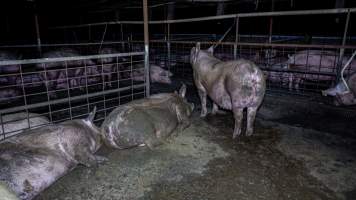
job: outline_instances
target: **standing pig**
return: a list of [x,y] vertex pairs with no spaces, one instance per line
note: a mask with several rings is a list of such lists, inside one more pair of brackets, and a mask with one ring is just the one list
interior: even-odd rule
[[106,144],[111,147],[121,149],[138,146],[145,145],[151,148],[163,142],[166,138],[170,136],[175,129],[182,130],[189,124],[189,118],[194,108],[194,105],[187,102],[185,98],[186,88],[184,84],[180,89],[179,94],[175,93],[164,93],[150,96],[149,98],[133,101],[125,105],[119,107],[112,111],[102,124],[101,129]]
[[207,94],[213,101],[213,106],[212,113],[214,114],[218,112],[218,106],[223,107],[221,108],[232,110],[235,118],[235,125],[233,134],[233,138],[236,138],[241,132],[241,126],[243,115],[243,109],[247,107],[247,124],[246,135],[252,135],[255,116],[258,108],[262,102],[265,93],[266,85],[265,79],[263,73],[253,62],[243,59],[224,62],[218,59],[213,56],[213,47],[211,47],[207,50],[200,50],[200,45],[198,42],[197,46],[191,49],[191,62],[193,69],[193,74],[196,87],[197,87],[202,107],[201,116],[205,117],[207,113],[206,102]]
[[[151,83],[160,83],[171,84],[171,81],[170,77],[174,75],[169,71],[164,69],[157,65],[153,64],[151,64],[150,67],[150,79]],[[142,65],[137,65],[135,70],[133,70],[132,77],[133,80],[136,81],[144,81],[144,69]]]
[[31,199],[49,186],[62,176],[71,170],[78,164],[82,164],[88,167],[95,165],[99,162],[106,160],[105,158],[93,155],[100,147],[102,142],[99,129],[93,123],[95,112],[95,108],[87,119],[80,119],[69,121],[56,125],[51,125],[27,131],[20,135],[8,139],[0,144],[0,181],[5,182],[16,194],[21,199]]
[[18,112],[20,113],[15,113],[11,114],[3,115],[0,122],[0,134],[6,134],[7,137],[17,134],[23,131],[24,129],[35,128],[45,125],[50,123],[47,117],[34,113]]
[[346,82],[350,90],[351,91],[347,91],[347,89],[344,83],[341,81],[335,86],[326,90],[322,91],[322,94],[325,96],[329,95],[335,97],[334,104],[337,105],[355,105],[356,103],[356,73],[354,73],[352,74],[346,78]]

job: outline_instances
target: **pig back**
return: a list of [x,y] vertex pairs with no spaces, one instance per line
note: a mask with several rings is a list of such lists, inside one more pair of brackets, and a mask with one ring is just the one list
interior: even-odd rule
[[132,102],[123,106],[119,107],[112,112],[102,124],[102,132],[104,133],[106,142],[109,146],[116,148],[127,148],[149,143],[151,144],[158,143],[169,136],[177,126],[179,122],[177,118],[177,114],[175,108],[177,104],[176,99],[172,94],[162,94],[158,96],[153,96],[149,98]]

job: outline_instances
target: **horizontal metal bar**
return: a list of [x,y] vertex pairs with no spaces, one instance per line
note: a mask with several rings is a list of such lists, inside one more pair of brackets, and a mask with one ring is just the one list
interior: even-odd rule
[[[267,43],[256,43],[242,42],[238,42],[237,45],[240,46],[251,46],[262,47],[260,46],[267,47],[277,47],[304,48],[316,48],[327,49],[336,48],[355,49],[356,45],[343,45],[345,46],[339,45],[323,45],[303,44],[295,44]],[[171,41],[171,44],[195,44],[198,42],[196,41]],[[200,41],[201,44],[205,44],[210,45],[217,44],[217,42],[210,42]],[[163,40],[152,40],[149,42],[154,43],[167,43]],[[236,43],[232,42],[221,42],[220,45],[233,45]],[[140,41],[132,41],[135,42],[142,42]]]
[[[148,24],[160,24],[177,23],[181,23],[201,21],[217,20],[224,19],[233,19],[237,17],[257,17],[280,16],[288,16],[305,15],[309,15],[332,14],[336,14],[345,13],[352,12],[350,13],[356,12],[356,8],[341,8],[337,9],[330,9],[310,10],[288,11],[261,12],[247,13],[230,14],[226,15],[212,16],[185,19],[169,20],[165,20],[149,21]],[[76,25],[62,26],[50,27],[50,29],[77,28],[91,26],[111,25],[114,24],[143,24],[143,21],[112,21],[110,22],[91,23],[85,24]]]
[[28,105],[21,106],[0,110],[0,114],[6,113],[19,111],[29,109],[40,107],[47,106],[51,104],[55,104],[64,103],[71,101],[94,97],[96,96],[108,94],[116,92],[124,91],[126,90],[139,88],[145,86],[145,84],[140,84],[136,85],[120,88],[109,90],[99,92],[83,95],[55,100],[44,102]]
[[144,52],[128,52],[130,53],[126,53],[106,54],[97,55],[81,56],[69,57],[49,58],[32,59],[18,60],[14,60],[0,61],[0,66],[10,65],[29,64],[43,63],[58,62],[80,60],[98,59],[101,58],[120,57],[126,57],[131,56],[144,55]]
[[[65,43],[47,44],[41,44],[42,47],[50,47],[67,46],[76,46],[93,45],[100,45],[113,44],[130,43],[127,41],[107,41],[105,42],[99,42],[81,43]],[[24,48],[31,47],[36,47],[39,45],[35,44],[27,44],[23,45],[1,45],[0,48],[19,48],[26,47]]]

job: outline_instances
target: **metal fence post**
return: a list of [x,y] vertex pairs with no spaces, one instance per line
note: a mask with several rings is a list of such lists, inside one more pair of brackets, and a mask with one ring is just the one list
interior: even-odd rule
[[239,17],[237,17],[236,20],[236,26],[235,37],[234,52],[234,58],[236,61],[237,57],[237,44],[239,40]]
[[346,40],[348,29],[350,18],[350,12],[351,14],[350,9],[347,14],[345,25],[343,36],[342,44],[342,48],[340,49],[339,60],[338,58],[337,69],[337,74],[336,81],[339,82],[341,77],[342,61],[342,60],[344,56],[345,47],[344,49],[343,47],[345,46],[346,42]]
[[167,61],[168,69],[170,72],[171,62],[171,50],[170,35],[170,23],[168,23],[167,26],[167,42],[166,40],[167,44],[167,59],[168,59]]
[[35,15],[34,13],[35,27],[36,31],[37,43],[37,49],[38,51],[40,57],[42,52],[41,49],[41,43],[40,32],[38,18],[37,12]]
[[144,45],[145,49],[144,50],[145,54],[144,59],[145,77],[146,94],[146,98],[150,96],[150,79],[149,54],[149,40],[148,21],[148,15],[147,0],[143,0],[143,9],[144,27]]

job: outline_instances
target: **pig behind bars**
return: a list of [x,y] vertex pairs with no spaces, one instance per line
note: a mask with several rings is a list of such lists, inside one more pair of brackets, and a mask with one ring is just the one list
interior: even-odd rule
[[[97,63],[101,69],[100,71],[102,72],[102,78],[105,83],[106,84],[111,87],[112,85],[112,78],[115,72],[117,72],[117,67],[116,63],[120,64],[120,61],[125,61],[125,58],[109,57],[107,58],[103,58],[97,59]],[[116,54],[120,52],[114,48],[108,47],[107,47],[100,49],[98,52],[98,54]]]
[[353,73],[345,79],[350,91],[347,91],[347,89],[344,83],[341,81],[336,85],[326,90],[323,90],[322,93],[324,96],[331,95],[329,96],[334,96],[334,104],[338,106],[341,105],[355,105],[356,103],[356,73]]
[[[154,64],[150,64],[150,79],[151,83],[160,83],[171,84],[172,82],[170,77],[174,75],[169,71],[159,66]],[[143,65],[136,65],[136,68],[138,69],[133,70],[132,77],[133,80],[136,81],[144,81],[145,76],[144,75],[144,69]]]
[[[0,73],[1,75],[5,75],[6,73],[6,76],[4,76],[0,77],[2,80],[0,81],[6,85],[12,85],[16,84],[16,79],[19,77],[17,73],[21,72],[20,71],[21,65],[3,65],[1,66],[0,67]],[[8,51],[0,51],[0,61],[18,60],[22,58],[22,56],[16,53]]]
[[[305,80],[310,81],[331,81],[335,79],[334,73],[335,75],[337,71],[337,65],[339,61],[339,54],[334,51],[307,50],[303,51],[299,51],[294,54],[289,56],[287,63],[289,65],[289,69],[292,70],[307,72],[307,74],[299,73],[290,73],[289,83],[290,87],[294,87],[297,91],[299,89],[299,85],[303,83]],[[346,71],[352,72],[356,72],[356,61],[352,61]],[[347,57],[343,57],[341,61],[341,65],[345,65],[348,59]],[[317,73],[327,73],[331,75],[321,75]]]
[[[41,78],[44,80],[47,87],[55,89],[62,89],[62,88],[66,89],[70,87],[75,87],[79,86],[83,75],[85,70],[84,67],[87,66],[92,66],[96,64],[91,60],[69,60],[71,61],[59,62],[40,63],[36,65],[36,68],[40,70],[46,70],[40,73]],[[43,54],[42,58],[51,58],[72,57],[76,57],[81,56],[80,53],[73,49],[67,48],[62,48],[57,50],[47,52]],[[66,71],[65,68],[67,67],[69,68]]]
[[7,137],[17,134],[23,131],[24,129],[35,128],[45,125],[50,123],[50,122],[47,117],[34,113],[19,112],[17,113],[3,115],[1,120],[0,123],[0,134],[1,134],[5,133]]
[[235,118],[235,125],[233,134],[233,138],[236,138],[241,132],[241,127],[243,115],[243,109],[247,107],[247,124],[246,135],[251,135],[253,132],[253,126],[257,110],[262,102],[265,93],[266,83],[263,73],[253,62],[243,59],[224,62],[218,59],[213,56],[213,47],[211,47],[207,50],[200,50],[200,45],[198,42],[197,46],[191,49],[191,62],[193,70],[194,81],[197,88],[201,103],[202,108],[200,116],[205,117],[207,113],[206,102],[207,94],[213,101],[213,106],[212,113],[214,114],[219,111],[218,105],[219,106],[225,109],[232,110]]
[[102,142],[99,129],[93,123],[95,112],[95,108],[87,119],[80,119],[64,122],[57,125],[50,125],[26,131],[20,135],[7,139],[0,144],[0,181],[6,183],[16,194],[21,199],[31,199],[41,192],[59,178],[74,168],[78,164],[82,164],[89,167],[105,160],[105,158],[93,155],[100,147]]
[[161,143],[172,134],[174,130],[178,129],[178,131],[184,129],[189,123],[189,118],[194,108],[194,105],[187,102],[185,98],[186,88],[184,84],[180,89],[179,94],[175,93],[164,93],[150,96],[149,98],[134,101],[119,107],[112,111],[102,124],[101,129],[106,144],[111,147],[121,149],[144,145],[146,145],[151,148]]

